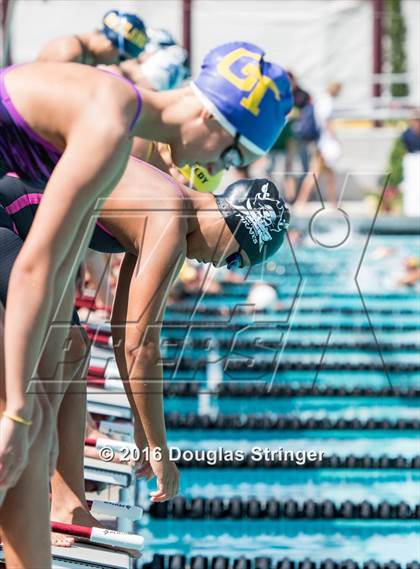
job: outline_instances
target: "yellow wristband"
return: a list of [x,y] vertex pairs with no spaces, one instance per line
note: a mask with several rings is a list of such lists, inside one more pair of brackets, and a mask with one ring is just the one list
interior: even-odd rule
[[30,426],[33,424],[32,420],[28,420],[22,417],[15,415],[10,414],[6,412],[3,412],[3,416],[15,422],[29,427]]

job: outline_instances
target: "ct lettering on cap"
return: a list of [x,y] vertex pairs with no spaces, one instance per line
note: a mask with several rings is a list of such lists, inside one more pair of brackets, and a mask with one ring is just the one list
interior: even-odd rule
[[[240,104],[254,115],[258,116],[260,112],[260,105],[263,98],[268,89],[272,91],[276,100],[279,101],[281,96],[278,87],[270,77],[262,74],[259,63],[262,59],[261,55],[243,48],[238,48],[227,55],[220,61],[217,67],[218,72],[241,91],[250,93],[248,97],[244,97],[240,100]],[[245,56],[252,59],[258,63],[248,62],[240,70],[244,77],[236,75],[232,68],[233,64]]]
[[290,82],[285,69],[275,63],[265,60],[265,52],[256,45],[245,42],[232,42],[215,47],[205,56],[200,73],[191,86],[194,92],[204,106],[233,137],[239,134],[239,143],[256,155],[262,155],[268,152],[276,141],[286,122],[286,118],[293,105],[293,98]]

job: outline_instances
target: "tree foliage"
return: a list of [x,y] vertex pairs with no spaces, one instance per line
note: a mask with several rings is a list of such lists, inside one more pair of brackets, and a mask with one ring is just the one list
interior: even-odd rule
[[[402,11],[401,0],[386,0],[386,32],[389,38],[390,46],[389,58],[391,66],[392,73],[405,73],[407,69],[406,62],[406,27]],[[392,83],[391,90],[392,96],[397,97],[403,97],[408,95],[408,86],[406,82]]]

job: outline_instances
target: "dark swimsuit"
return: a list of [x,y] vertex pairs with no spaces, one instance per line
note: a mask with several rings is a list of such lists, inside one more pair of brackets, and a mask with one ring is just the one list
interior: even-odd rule
[[[8,284],[13,265],[19,253],[28,234],[43,194],[43,190],[35,190],[15,176],[8,175],[0,179],[0,303],[6,304]],[[125,249],[99,221],[97,223],[89,247],[96,251],[107,253],[123,253]],[[76,311],[74,311],[72,324],[80,324]]]

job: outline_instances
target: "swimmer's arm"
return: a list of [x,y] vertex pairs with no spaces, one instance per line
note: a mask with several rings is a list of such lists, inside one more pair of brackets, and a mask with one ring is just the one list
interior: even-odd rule
[[114,352],[116,363],[121,377],[124,381],[126,389],[126,394],[133,414],[135,433],[135,441],[139,449],[142,449],[148,446],[147,438],[138,412],[132,392],[125,384],[128,377],[128,370],[125,355],[125,326],[127,322],[128,294],[132,276],[137,260],[136,256],[127,253],[124,257],[120,269],[117,286],[116,301],[113,305],[111,327]]
[[[183,256],[175,246],[155,247],[145,242],[142,248],[143,259],[135,262],[131,255],[126,257],[122,266],[114,306],[114,314],[126,314],[126,326],[122,343],[120,338],[119,357],[120,361],[124,352],[125,363],[122,367],[129,379],[124,384],[129,400],[134,403],[133,412],[142,425],[150,448],[163,448],[167,446],[163,404],[163,381],[160,348],[161,323],[169,289],[183,261]],[[176,235],[171,234],[172,244],[178,241]],[[159,240],[155,233],[153,241],[155,245]],[[148,259],[145,251],[154,251]]]
[[82,44],[82,40],[72,36],[64,36],[62,37],[56,38],[51,41],[42,49],[37,58],[37,61],[52,62],[68,62],[83,63],[83,53],[84,44]]
[[[126,252],[120,268],[114,303],[112,311],[111,326],[115,359],[120,375],[124,382],[125,387],[128,377],[128,369],[125,354],[125,346],[126,326],[128,322],[128,301],[130,285],[137,260],[136,256]],[[135,423],[141,423],[133,395],[130,389],[126,387],[126,392],[132,411]]]
[[[97,196],[109,194],[123,173],[132,144],[127,136],[123,108],[118,113],[110,106],[107,121],[103,120],[102,104],[98,104],[96,110],[98,117],[91,115],[90,120],[82,117],[72,131],[65,150],[50,178],[29,235],[14,264],[9,283],[8,309],[6,315],[5,342],[7,352],[10,356],[6,363],[6,387],[8,411],[25,416],[27,410],[30,415],[33,398],[27,390],[28,384],[33,375],[41,348],[56,310],[61,304],[64,291],[71,287],[68,280],[72,269],[73,276],[86,247],[81,247],[88,217]],[[70,307],[62,317],[70,322]]]

